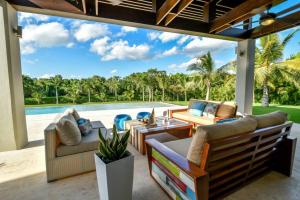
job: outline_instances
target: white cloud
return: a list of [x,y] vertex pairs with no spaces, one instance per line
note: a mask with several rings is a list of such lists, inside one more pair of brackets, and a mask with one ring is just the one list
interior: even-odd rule
[[162,53],[162,56],[170,56],[178,54],[178,50],[177,47],[172,47],[171,49],[167,50]]
[[122,26],[121,29],[121,31],[114,36],[119,37],[121,37],[126,35],[127,33],[132,32],[136,32],[139,30],[137,28],[128,26]]
[[165,43],[170,41],[178,39],[181,35],[176,33],[164,32],[158,36],[158,39],[162,40],[160,41],[164,43]]
[[198,55],[203,54],[209,51],[214,52],[221,50],[232,48],[237,45],[236,44],[235,42],[222,40],[209,38],[202,38],[196,37],[198,38],[195,38],[191,41],[183,48],[183,52],[190,55]]
[[147,35],[150,40],[156,40],[160,34],[159,32],[149,32],[151,33],[147,33],[149,34]]
[[109,37],[105,37],[100,39],[96,40],[91,44],[90,51],[95,53],[101,56],[101,60],[105,61],[116,60],[138,60],[145,59],[149,56],[148,55],[150,48],[151,47],[146,44],[134,45],[130,46],[127,40],[122,40],[112,42],[111,43]]
[[110,47],[110,49],[111,50],[107,51],[106,55],[102,57],[102,60],[108,61],[111,60],[137,60],[146,59],[149,52],[150,48],[148,45],[144,44],[138,45],[134,45],[130,46],[128,43],[128,41],[120,40],[119,41],[113,42]]
[[49,16],[39,14],[35,14],[31,13],[20,12],[18,16],[18,18],[20,22],[21,23],[25,21],[28,21],[30,24],[33,20],[39,22],[41,21],[44,22],[49,20]]
[[66,45],[67,48],[71,48],[75,46],[75,43],[71,42]]
[[54,74],[45,74],[38,77],[40,79],[48,79],[55,76]]
[[91,39],[97,38],[98,37],[105,36],[109,34],[108,26],[107,25],[99,24],[93,23],[95,24],[88,24],[84,23],[86,24],[80,24],[77,30],[75,30],[74,36],[78,42],[85,42]]
[[124,32],[136,32],[138,29],[134,27],[126,26],[122,26],[121,31]]
[[21,53],[24,54],[30,54],[35,52],[37,48],[47,48],[56,46],[67,45],[69,42],[69,36],[70,38],[69,32],[64,26],[63,24],[56,22],[53,22],[49,23],[45,23],[38,25],[30,25],[26,26],[23,30],[23,36],[20,42],[21,49]]
[[[186,40],[190,38],[190,36],[186,36],[181,34],[168,32],[152,32],[148,33],[148,38],[151,40],[159,40],[163,43],[165,43],[176,40],[180,38],[182,39],[179,39],[183,41],[181,41],[182,45],[184,42],[183,40]],[[184,39],[181,38],[185,37]],[[180,43],[180,41],[177,42]]]
[[195,58],[192,59],[186,62],[184,62],[180,64],[172,64],[168,66],[170,69],[187,69],[188,66],[197,62],[197,59]]
[[118,72],[117,69],[113,69],[110,73],[112,74],[116,74]]
[[110,40],[106,35],[106,37],[99,39],[96,40],[91,44],[90,51],[102,56],[105,55],[105,54],[109,48],[108,43],[109,39]]
[[177,43],[180,45],[184,44],[184,43],[193,37],[195,36],[184,35],[186,36],[183,36],[179,39]]

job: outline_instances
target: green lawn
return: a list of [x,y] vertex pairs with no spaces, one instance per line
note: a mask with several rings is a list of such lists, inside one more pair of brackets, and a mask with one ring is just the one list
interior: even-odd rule
[[[289,120],[293,121],[297,123],[300,123],[300,106],[284,105],[278,105],[272,104],[268,107],[263,107],[259,105],[261,104],[254,104],[253,109],[253,114],[256,115],[264,114],[279,110],[285,112],[287,112],[289,116]],[[167,103],[172,103],[178,105],[187,105],[188,103],[189,102],[179,101],[180,102],[175,101],[173,102],[169,102]]]

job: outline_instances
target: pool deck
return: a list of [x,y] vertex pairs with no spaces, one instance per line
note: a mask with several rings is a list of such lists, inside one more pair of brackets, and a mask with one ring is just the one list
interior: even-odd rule
[[[99,199],[95,172],[91,172],[85,174],[64,179],[50,183],[46,183],[43,130],[48,124],[57,119],[61,115],[55,114],[47,114],[45,115],[35,115],[27,116],[27,125],[30,143],[25,149],[14,151],[4,152],[0,152],[0,199],[7,200],[38,200],[42,199],[49,200],[94,200]],[[242,199],[257,200],[262,199],[267,200],[285,199],[294,200],[300,200],[300,139],[298,139],[298,146],[294,166],[293,176],[289,178],[278,173],[272,172],[263,177],[226,198],[229,200],[238,200]],[[138,153],[130,144],[127,148],[135,155],[134,174],[133,199],[140,200],[151,200],[156,199],[165,200],[169,199],[167,196],[149,175],[146,157]],[[129,114],[134,117],[139,111],[150,111],[153,109],[133,109],[97,111],[80,112],[80,116],[94,120],[102,120],[107,128],[111,128],[113,123],[113,119],[116,114],[125,113]],[[300,138],[300,124],[295,124],[292,129],[292,135],[296,137]],[[158,116],[168,108],[164,107],[155,109]]]

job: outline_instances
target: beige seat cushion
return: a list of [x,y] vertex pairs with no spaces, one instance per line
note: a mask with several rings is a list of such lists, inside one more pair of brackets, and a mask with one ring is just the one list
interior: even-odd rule
[[187,155],[192,139],[193,138],[185,138],[187,139],[183,139],[172,141],[167,142],[163,143],[163,144],[171,149],[184,157],[187,157]]
[[68,108],[70,109],[65,110],[64,115],[71,114],[72,114],[73,118],[74,116],[75,121],[76,121],[80,119],[80,117],[77,111],[73,108]]
[[81,139],[81,133],[75,120],[72,114],[68,114],[64,116],[58,121],[56,125],[56,129],[58,133],[59,138],[61,143],[65,145],[76,145],[80,143]]
[[262,128],[266,128],[267,127],[279,125],[285,123],[287,121],[288,115],[287,113],[279,111],[275,111],[277,112],[268,113],[268,114],[252,116],[253,118],[257,120],[257,127],[258,129]]
[[146,140],[151,139],[155,139],[161,143],[167,142],[175,140],[178,140],[178,138],[173,135],[166,132],[161,132],[163,133],[154,134],[146,136]]
[[190,113],[186,111],[182,111],[184,112],[177,112],[173,113],[173,117],[178,118],[176,119],[181,119],[185,121],[188,121],[203,125],[207,125],[214,124],[214,120],[210,118],[206,117],[201,117],[195,116]]
[[232,103],[220,103],[218,109],[216,113],[216,116],[222,118],[231,118],[235,117],[236,113],[236,105]]
[[244,133],[254,132],[256,129],[257,124],[256,120],[250,117],[248,117],[227,123],[210,125],[206,126],[200,126],[198,127],[196,132],[193,136],[193,138],[187,154],[187,159],[194,163],[199,165],[201,160],[201,157],[204,145],[207,141],[209,143],[210,140],[213,140],[227,137]]
[[[62,144],[58,146],[56,150],[56,154],[58,157],[76,154],[79,153],[90,151],[94,151],[98,149],[99,142],[98,129],[93,129],[90,134],[86,135],[88,136],[83,136],[81,141],[78,145],[72,146],[62,145]],[[104,129],[106,128],[101,128],[101,130],[104,134],[106,132]]]

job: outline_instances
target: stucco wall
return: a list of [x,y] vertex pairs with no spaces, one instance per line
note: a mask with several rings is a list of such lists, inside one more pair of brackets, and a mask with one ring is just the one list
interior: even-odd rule
[[23,92],[22,77],[20,57],[20,51],[19,40],[13,32],[13,28],[16,28],[18,24],[17,18],[17,14],[14,8],[2,0],[0,0],[0,128],[0,151],[19,149],[23,147],[27,144],[26,119],[25,120],[24,103]]

